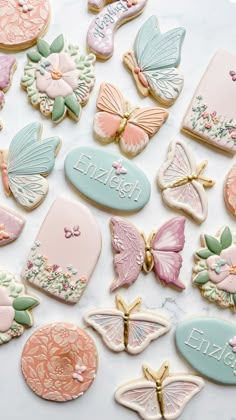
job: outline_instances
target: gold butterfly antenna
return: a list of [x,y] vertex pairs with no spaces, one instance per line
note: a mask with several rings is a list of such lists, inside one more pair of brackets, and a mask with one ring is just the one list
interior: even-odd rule
[[162,388],[162,384],[165,378],[169,376],[169,365],[168,361],[165,361],[157,372],[156,372],[149,367],[150,366],[144,365],[143,368],[144,374],[146,379],[149,380],[154,381],[156,384],[156,388],[158,403],[159,401],[160,410],[162,417],[164,417],[164,413],[165,411],[163,393]]
[[124,314],[129,315],[134,312],[138,312],[139,311],[141,307],[142,299],[141,297],[135,299],[132,303],[128,305],[120,295],[116,295],[115,301],[116,299],[116,305],[117,309],[123,312]]
[[145,243],[145,256],[143,266],[143,270],[147,273],[151,272],[154,266],[154,261],[153,257],[151,244],[154,237],[156,233],[157,232],[153,231],[152,232],[147,239],[145,232],[141,232],[141,236],[142,236]]
[[164,189],[182,186],[193,181],[197,181],[201,182],[204,187],[209,188],[213,186],[214,186],[215,182],[214,180],[207,178],[203,177],[202,174],[204,171],[209,161],[205,160],[197,167],[196,173],[191,175],[186,176],[166,186]]

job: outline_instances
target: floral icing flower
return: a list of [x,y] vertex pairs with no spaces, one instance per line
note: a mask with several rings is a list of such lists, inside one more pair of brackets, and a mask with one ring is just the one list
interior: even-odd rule
[[75,371],[72,376],[74,380],[75,379],[79,381],[79,382],[83,382],[84,380],[84,378],[82,374],[87,371],[87,367],[85,365],[81,365],[77,364],[75,367]]
[[207,260],[207,264],[209,277],[211,281],[215,284],[217,284],[217,288],[233,294],[236,293],[236,245],[232,245],[232,246],[222,251],[219,256],[210,256]]

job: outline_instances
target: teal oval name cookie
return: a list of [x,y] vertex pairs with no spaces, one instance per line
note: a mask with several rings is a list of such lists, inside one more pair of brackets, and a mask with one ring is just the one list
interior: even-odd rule
[[176,344],[178,349],[183,356],[192,366],[192,367],[205,376],[215,381],[226,384],[236,385],[236,324],[216,318],[193,318],[182,322],[177,328],[176,333]]
[[66,177],[75,188],[83,195],[97,204],[110,209],[115,210],[131,212],[139,210],[144,207],[149,200],[151,191],[150,182],[144,173],[132,162],[118,154],[91,147],[80,147],[71,151],[67,156],[65,160],[65,173]]

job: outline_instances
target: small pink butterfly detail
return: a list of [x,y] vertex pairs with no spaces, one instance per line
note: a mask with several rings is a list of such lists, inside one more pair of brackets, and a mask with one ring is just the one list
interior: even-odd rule
[[65,234],[65,238],[69,239],[70,238],[74,236],[77,237],[81,235],[80,229],[78,225],[75,225],[74,227],[70,229],[70,228],[65,227],[64,230]]
[[9,239],[9,235],[6,231],[5,233],[5,226],[4,224],[0,224],[0,241],[4,239]]
[[73,378],[78,380],[79,382],[83,382],[84,380],[83,375],[82,377],[82,373],[84,373],[87,369],[87,367],[83,365],[76,365],[75,367],[75,371],[72,376]]
[[33,10],[33,6],[29,4],[27,0],[19,0],[18,3],[18,5],[22,7],[22,11],[25,13]]
[[229,344],[234,348],[232,350],[235,354],[236,352],[236,336],[233,337],[233,338],[229,340]]
[[230,77],[231,75],[232,81],[236,81],[236,72],[234,71],[230,71],[229,73]]
[[126,0],[127,2],[127,6],[130,7],[137,4],[138,2],[138,0]]
[[122,160],[118,160],[118,161],[113,162],[112,167],[116,169],[116,174],[118,175],[122,174],[126,174],[127,172],[127,170],[123,167]]

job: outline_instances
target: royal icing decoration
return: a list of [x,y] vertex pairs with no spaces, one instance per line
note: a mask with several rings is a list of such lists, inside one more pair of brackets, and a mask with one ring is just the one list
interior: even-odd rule
[[[150,198],[150,184],[145,174],[132,162],[124,157],[119,165],[120,155],[92,147],[81,147],[71,151],[67,156],[65,160],[65,173],[66,177],[71,183],[80,193],[94,202],[104,207],[115,210],[132,212],[143,208]],[[121,164],[123,169],[117,168]]]
[[[48,213],[32,247],[22,273],[23,279],[27,280],[31,283],[45,292],[61,300],[72,303],[78,302],[87,285],[98,260],[101,249],[101,236],[97,222],[87,207],[77,202],[62,198],[57,198]],[[64,226],[74,226],[72,229]]]
[[85,322],[95,329],[102,337],[105,344],[112,350],[116,352],[120,352],[125,350],[129,353],[133,354],[137,354],[141,352],[149,345],[151,341],[156,339],[169,331],[170,325],[168,321],[154,313],[141,311],[142,298],[138,298],[128,306],[121,296],[116,296],[116,305],[117,309],[111,309],[109,308],[93,310],[84,315]]
[[33,324],[33,320],[31,314],[31,309],[39,303],[37,299],[27,294],[26,293],[24,285],[15,281],[13,274],[5,271],[0,271],[0,345],[8,342],[13,338],[18,337],[22,335],[26,327],[31,327]]
[[20,235],[23,229],[25,224],[25,220],[22,216],[15,212],[9,209],[0,206],[0,246],[3,246],[17,239]]
[[233,215],[236,215],[236,165],[234,164],[227,175],[224,186],[224,195],[226,204],[228,208]]
[[182,355],[191,365],[196,370],[208,378],[221,383],[226,384],[236,385],[236,336],[235,338],[236,325],[228,321],[207,316],[209,317],[194,318],[181,322],[176,331],[176,344],[178,349]]
[[229,53],[223,50],[219,50],[214,56],[201,80],[188,110],[184,118],[182,129],[189,134],[209,144],[232,154],[236,153],[236,115],[234,106],[236,99],[236,90],[232,78],[235,76],[230,76],[231,69],[236,67],[236,56]]
[[153,135],[156,134],[168,117],[168,112],[162,108],[154,107],[136,108],[132,107],[124,98],[122,94],[116,86],[108,83],[102,83],[97,101],[98,114],[96,113],[94,121],[94,130],[96,138],[103,143],[108,143],[112,141],[118,142],[123,153],[134,156],[141,152],[146,146]]
[[138,90],[144,97],[150,94],[158,101],[166,105],[170,105],[175,102],[182,90],[184,82],[183,76],[178,67],[181,59],[181,49],[185,34],[184,28],[177,28],[162,34],[160,30],[157,18],[152,15],[144,24],[139,31],[135,41],[134,52],[130,51],[124,55],[124,62],[132,74]]
[[182,413],[186,405],[204,386],[204,382],[201,377],[185,374],[169,374],[169,362],[164,362],[158,372],[153,371],[150,367],[144,365],[143,368],[144,377],[133,380],[119,387],[114,395],[117,402],[125,407],[137,412],[138,415],[143,419],[148,420],[159,419],[163,418],[168,420],[175,419]]
[[76,399],[84,394],[92,384],[95,378],[97,369],[98,361],[97,351],[94,343],[88,334],[83,330],[73,324],[63,323],[56,323],[47,325],[37,330],[28,340],[23,350],[21,362],[22,371],[27,384],[35,394],[46,400],[62,402]]
[[182,264],[182,258],[180,254],[184,246],[185,240],[184,232],[185,222],[185,217],[177,217],[170,220],[163,225],[157,232],[153,231],[147,239],[144,233],[139,232],[137,228],[129,221],[118,217],[111,217],[112,246],[115,253],[114,260],[114,267],[117,277],[113,282],[111,286],[111,292],[123,286],[129,286],[136,281],[142,269],[147,273],[153,270],[157,278],[166,285],[172,285],[181,290],[185,288],[184,284],[179,280],[179,275]]
[[21,80],[21,84],[26,91],[32,105],[39,108],[41,113],[45,116],[52,118],[53,122],[58,123],[68,114],[72,118],[77,121],[80,119],[81,111],[81,107],[87,103],[91,91],[95,82],[94,70],[95,56],[92,54],[84,55],[79,52],[79,47],[71,45],[65,46],[63,35],[59,35],[50,46],[44,39],[39,39],[37,43],[37,49],[28,53],[28,62],[24,69],[24,75]]
[[[147,0],[121,0],[117,1],[111,0],[109,5],[105,6],[101,12],[94,18],[89,27],[87,35],[87,41],[88,49],[100,58],[105,60],[110,58],[112,56],[114,49],[114,34],[117,28],[118,28],[123,24],[141,14],[147,4]],[[89,0],[89,4],[94,11],[99,11],[104,6],[107,1],[97,0]]]
[[200,288],[203,296],[209,300],[218,304],[224,308],[228,307],[235,311],[236,309],[236,245],[235,236],[227,225],[215,236],[203,235],[202,238],[202,243],[204,247],[198,250],[195,254],[195,261],[196,263],[193,269],[193,283]]
[[191,151],[183,141],[175,140],[170,143],[167,159],[160,169],[158,175],[158,184],[162,192],[163,200],[171,207],[182,210],[194,218],[197,222],[202,223],[207,218],[208,206],[206,193],[204,187],[212,187],[215,182],[202,176],[208,161],[204,161],[197,166]]
[[20,50],[28,48],[36,43],[38,38],[46,33],[50,18],[50,11],[49,0],[11,0],[9,1],[2,1],[0,8],[0,48],[8,50]]
[[53,137],[43,140],[40,139],[42,130],[41,124],[36,122],[29,125],[16,134],[11,142],[8,150],[0,150],[0,162],[2,181],[7,195],[13,195],[17,202],[28,209],[32,209],[39,205],[44,199],[48,191],[48,183],[45,178],[52,170],[54,166],[56,156],[60,147],[61,142],[58,137]]
[[17,64],[15,57],[5,55],[7,56],[0,56],[0,108],[1,110],[4,105],[5,100],[5,96],[4,94],[9,88],[11,84],[11,80]]

